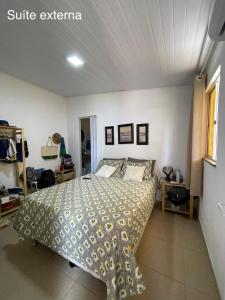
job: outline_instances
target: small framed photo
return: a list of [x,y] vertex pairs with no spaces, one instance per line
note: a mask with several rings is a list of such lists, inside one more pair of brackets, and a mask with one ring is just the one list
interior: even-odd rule
[[128,124],[118,125],[118,143],[121,144],[133,144],[134,142],[134,136],[133,123]]
[[109,127],[105,127],[105,144],[108,145],[114,145],[114,126],[107,126]]
[[137,124],[137,145],[148,145],[148,124],[146,123],[144,124]]

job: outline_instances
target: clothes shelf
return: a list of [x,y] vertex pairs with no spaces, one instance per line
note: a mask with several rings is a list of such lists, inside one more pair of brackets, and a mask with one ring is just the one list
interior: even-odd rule
[[[15,140],[20,137],[22,145],[22,160],[21,165],[22,163],[23,184],[23,189],[24,195],[27,195],[27,187],[26,168],[25,148],[24,135],[24,130],[23,128],[19,128],[15,126],[0,126],[0,134],[1,138],[11,138]],[[9,163],[11,163],[15,164],[16,182],[16,184],[19,188],[20,184],[20,163],[17,158],[14,160]],[[5,162],[0,162],[1,164],[1,168],[3,167],[4,163]]]

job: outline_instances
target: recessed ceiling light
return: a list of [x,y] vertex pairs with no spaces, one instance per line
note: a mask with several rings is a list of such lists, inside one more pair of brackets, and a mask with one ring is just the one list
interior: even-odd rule
[[82,61],[78,56],[70,56],[68,57],[67,58],[67,59],[70,63],[76,67],[79,67],[83,65],[84,63],[83,59]]

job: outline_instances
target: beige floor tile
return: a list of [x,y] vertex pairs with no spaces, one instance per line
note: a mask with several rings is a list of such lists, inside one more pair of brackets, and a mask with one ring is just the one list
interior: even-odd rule
[[154,221],[166,223],[173,223],[174,225],[177,224],[182,224],[187,220],[187,216],[179,214],[174,213],[167,211],[163,213],[162,214],[161,207],[161,202],[156,204],[154,208],[150,217],[150,222],[154,222]]
[[0,220],[0,230],[4,229],[10,225],[10,221],[7,219],[3,217],[1,217]]
[[188,249],[197,251],[201,253],[208,254],[204,238],[201,228],[200,223],[196,220],[186,220],[185,224],[184,225],[185,231],[183,236],[185,241],[186,241],[185,246]]
[[[172,244],[207,254],[207,249],[199,222],[196,220],[189,220],[188,218],[175,215],[177,217],[168,217],[167,211],[163,220],[160,220],[163,218],[158,216],[163,213],[158,213],[157,217],[152,221],[150,217],[150,221],[146,230],[146,236],[151,235],[168,242],[172,243]],[[171,213],[168,214],[171,215]]]
[[17,280],[17,285],[12,287],[11,285],[7,286],[7,290],[5,289],[0,289],[1,297],[1,299],[8,300],[35,300],[56,300],[56,298],[52,295],[47,292],[42,290],[38,287],[35,285],[30,284],[28,280],[25,284],[25,281]]
[[54,299],[54,295],[50,293],[46,290],[41,287],[36,281],[33,281],[27,273],[24,273],[13,264],[8,261],[3,257],[0,257],[1,274],[0,287],[0,298],[7,300],[16,300],[21,299],[28,300],[33,299],[31,300],[48,299]]
[[162,222],[155,220],[154,220],[147,229],[147,234],[170,243],[179,246],[184,246],[185,242],[184,236],[185,232],[185,227],[184,222],[180,222],[179,225],[177,221],[169,222]]
[[192,289],[196,289],[201,292],[210,294],[215,295],[213,294],[218,294],[218,290],[216,282],[211,264],[208,255],[201,254],[195,251],[189,250],[185,250],[185,284],[187,289],[191,288]]
[[145,240],[140,251],[140,254],[137,260],[142,264],[155,270],[180,282],[184,283],[184,255],[183,248],[172,245],[169,243],[151,236]]
[[53,264],[57,269],[65,273],[70,276],[73,280],[77,280],[81,275],[83,273],[82,269],[81,269],[77,267],[71,268],[69,265],[69,261],[58,254],[53,252],[49,260],[49,262]]
[[100,298],[91,292],[86,288],[85,288],[81,285],[80,284],[75,282],[71,288],[67,293],[65,297],[62,299],[69,300],[101,300]]
[[48,263],[49,259],[52,254],[52,251],[48,248],[40,244],[37,246],[33,246],[31,241],[29,240],[25,240],[25,241],[14,243],[16,244],[8,244],[3,247],[0,252],[3,257],[3,254],[6,258],[16,262],[19,261],[24,261],[25,264],[36,262],[40,262],[41,264]]
[[[141,251],[143,243],[148,239],[149,239],[149,236],[152,235],[154,236],[162,239],[162,236],[160,236],[160,230],[157,229],[159,223],[161,227],[161,228],[166,227],[167,227],[169,223],[169,227],[170,226],[178,221],[179,224],[179,217],[178,219],[172,214],[162,214],[160,209],[159,204],[156,204],[146,225],[143,235],[136,253],[136,257],[138,257]],[[168,240],[168,237],[166,237],[166,240]],[[184,221],[182,221],[180,222],[184,223]]]
[[38,275],[34,276],[34,281],[35,281],[52,295],[57,299],[62,299],[68,291],[72,286],[74,282],[74,280],[70,277],[64,273],[57,270],[54,266],[50,265],[48,266],[43,266],[39,272],[38,270]]
[[83,271],[81,276],[79,278],[77,282],[81,284],[83,286],[88,289],[92,292],[97,296],[102,298],[102,299],[106,298],[107,293],[106,286],[102,281],[94,277],[88,273]]
[[198,290],[194,289],[189,289],[188,291],[187,289],[186,296],[186,300],[220,300],[220,296],[217,294],[211,294],[199,292]]
[[142,273],[143,274],[146,287],[146,291],[143,295],[143,298],[145,293],[146,300],[148,295],[149,298],[157,299],[174,300],[185,300],[185,289],[184,285],[179,282],[161,274],[141,264],[140,268]]
[[1,277],[0,285],[4,287],[3,288],[9,284],[15,287],[21,288],[26,296],[30,292],[26,290],[26,285],[32,286],[36,290],[41,292],[39,293],[46,293],[55,299],[62,298],[72,285],[73,285],[74,281],[69,276],[64,273],[59,271],[53,264],[49,263],[49,257],[42,253],[41,249],[37,251],[30,251],[30,254],[24,246],[24,252],[20,249],[21,244],[17,244],[15,245],[8,245],[6,249],[7,253],[3,256],[0,256],[1,273],[4,274],[3,281]]
[[[18,242],[18,236],[14,229],[10,226],[9,226],[1,230],[0,231],[0,249],[3,250],[5,249],[3,248],[9,244],[17,244]],[[0,250],[0,255],[3,254],[2,250],[1,252]]]

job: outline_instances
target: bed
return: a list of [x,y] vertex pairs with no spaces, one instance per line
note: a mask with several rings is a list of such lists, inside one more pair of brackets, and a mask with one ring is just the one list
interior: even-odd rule
[[16,215],[13,226],[15,230],[19,232],[20,237],[33,239],[48,247],[84,270],[106,283],[108,300],[125,298],[132,295],[141,294],[145,288],[143,279],[135,258],[135,253],[155,202],[156,178],[154,177],[149,181],[136,182],[132,181],[125,181],[120,178],[105,178],[91,175],[89,181],[79,178],[47,188],[29,195],[23,202]]

